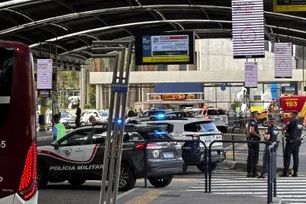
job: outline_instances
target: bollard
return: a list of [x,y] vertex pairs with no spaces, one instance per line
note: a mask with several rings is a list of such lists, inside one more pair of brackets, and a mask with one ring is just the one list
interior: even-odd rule
[[[232,145],[233,149],[232,147],[233,161],[235,161],[235,144],[233,141]],[[232,140],[234,141],[235,140],[234,131],[236,127],[233,127],[232,132]]]

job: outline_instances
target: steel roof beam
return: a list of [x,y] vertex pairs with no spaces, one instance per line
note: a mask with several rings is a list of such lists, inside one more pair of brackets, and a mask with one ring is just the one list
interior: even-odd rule
[[120,24],[111,26],[101,27],[96,28],[72,33],[66,35],[60,36],[53,38],[47,40],[43,42],[40,42],[30,45],[30,47],[35,47],[40,45],[41,44],[46,44],[46,43],[64,39],[74,37],[82,34],[86,34],[91,33],[104,31],[113,29],[118,28],[123,28],[133,26],[142,25],[146,25],[164,23],[176,22],[181,23],[219,23],[217,22],[224,23],[230,23],[233,21],[221,20],[217,20],[199,19],[174,19],[170,20],[151,21],[137,22],[123,24]]
[[[67,15],[56,16],[24,24],[23,24],[6,29],[0,31],[0,35],[8,34],[12,32],[18,31],[27,28],[32,27],[39,26],[46,23],[55,22],[59,22],[67,20],[76,19],[89,16],[93,16],[97,14],[105,14],[117,12],[119,12],[117,13],[136,10],[143,11],[147,11],[151,9],[161,9],[165,8],[167,9],[171,8],[179,10],[182,9],[190,8],[207,9],[226,10],[231,11],[231,7],[220,6],[206,5],[196,5],[182,4],[179,4],[175,5],[150,5],[136,6],[120,7],[100,9],[93,10],[75,13],[65,14]],[[266,11],[263,13],[273,16],[275,16],[287,18],[294,20],[298,20],[305,21],[306,23],[306,18],[302,17],[294,16],[286,14],[281,13],[277,13]],[[1,3],[0,6],[1,8]]]

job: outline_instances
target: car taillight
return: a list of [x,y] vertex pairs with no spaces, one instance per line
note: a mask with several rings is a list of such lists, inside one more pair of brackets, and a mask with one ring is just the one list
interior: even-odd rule
[[211,119],[211,117],[209,116],[205,116],[206,119]]
[[133,148],[136,150],[144,150],[144,144],[139,144]]
[[224,140],[224,134],[221,134],[222,140]]
[[[157,149],[159,146],[156,144],[147,144],[146,147],[148,149]],[[144,144],[140,144],[134,147],[136,148],[133,149],[138,150],[144,150],[144,146],[146,146]]]
[[37,187],[37,148],[36,143],[33,143],[28,151],[21,179],[18,192],[20,195],[24,200],[28,200],[36,193]]

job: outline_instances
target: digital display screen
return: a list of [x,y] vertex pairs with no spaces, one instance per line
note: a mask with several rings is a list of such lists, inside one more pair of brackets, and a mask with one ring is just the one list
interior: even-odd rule
[[306,10],[306,0],[273,0],[274,8],[274,12],[305,12]]
[[150,34],[146,34],[135,36],[135,45],[136,65],[143,65],[152,64],[150,65],[159,64],[194,64],[194,32],[185,32],[183,33],[170,33]]

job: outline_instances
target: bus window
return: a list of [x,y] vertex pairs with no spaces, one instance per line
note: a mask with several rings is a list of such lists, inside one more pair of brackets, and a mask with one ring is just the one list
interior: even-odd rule
[[1,115],[0,120],[0,127],[2,127],[6,122],[8,118],[10,104],[10,100],[12,88],[13,71],[14,59],[14,49],[0,48],[0,111]]

